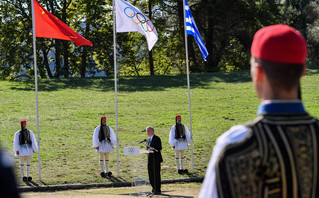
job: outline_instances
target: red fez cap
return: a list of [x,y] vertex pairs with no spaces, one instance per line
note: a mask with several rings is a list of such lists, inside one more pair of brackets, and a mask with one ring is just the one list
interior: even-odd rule
[[26,123],[26,120],[22,120],[21,119],[20,124],[25,123]]
[[102,121],[102,119],[106,119],[105,115],[104,117],[103,115],[101,118]]
[[269,26],[262,28],[256,32],[252,43],[251,50],[251,54],[255,57],[263,60],[281,63],[304,64],[307,56],[307,45],[306,41],[300,32],[295,29],[291,27],[286,25],[279,24],[275,25]]
[[177,114],[175,118],[180,117],[182,116],[178,114],[178,116]]

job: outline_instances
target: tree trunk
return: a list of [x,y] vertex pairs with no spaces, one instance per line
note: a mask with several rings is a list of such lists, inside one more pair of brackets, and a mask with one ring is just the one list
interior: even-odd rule
[[42,64],[38,64],[38,68],[39,74],[41,78],[46,78],[46,75],[45,70]]
[[67,42],[65,42],[67,41],[63,42],[64,56],[64,67],[63,74],[65,78],[68,78],[69,76],[69,53],[68,48],[69,46]]
[[59,78],[61,73],[60,74],[61,70],[60,54],[61,49],[60,51],[61,48],[60,45],[61,47],[60,43],[61,43],[60,41],[56,39],[55,42],[55,55],[56,71],[54,77],[57,78]]
[[[61,65],[60,60],[60,52],[61,50],[60,45],[60,41],[56,39],[54,40],[55,56],[55,69],[54,78],[59,78],[60,76]],[[52,13],[55,17],[59,18],[59,15],[58,17],[56,12],[55,14],[54,2],[53,0],[48,0],[48,5],[49,3],[48,10],[48,11]]]
[[82,59],[80,70],[80,74],[81,78],[85,78],[87,63],[87,58],[86,60],[87,56],[87,51],[86,47],[83,47],[82,56],[81,55]]
[[[214,65],[214,48],[213,39],[214,23],[214,19],[212,15],[208,15],[208,30],[206,40],[207,51],[209,52],[209,56],[207,57],[207,61],[205,65],[205,68],[206,72],[212,72],[217,70],[217,65]],[[212,9],[213,5],[215,0],[208,0],[207,2],[208,4],[207,9]]]
[[49,65],[48,56],[48,51],[46,51],[42,46],[42,50],[41,48],[43,55],[44,59],[43,62],[45,68],[49,77],[49,78],[53,78],[53,76]]
[[[69,46],[68,41],[63,41],[62,43],[63,51],[63,55],[64,59],[63,64],[64,62],[63,67],[63,74],[65,78],[68,78],[69,76],[69,52],[68,50]],[[62,21],[67,24],[66,20],[67,18],[67,14],[66,10],[68,6],[68,4],[66,0],[65,0],[63,5],[62,14]]]
[[[87,65],[87,57],[88,55],[87,46],[83,46],[82,57],[82,63],[80,68],[80,72],[81,78],[85,78],[86,71]],[[90,30],[90,22],[88,19],[86,22],[85,35],[87,35],[87,32],[91,31]]]
[[[81,78],[85,78],[87,66],[88,65],[87,61],[87,57],[89,56],[88,46],[82,46],[83,50],[82,52],[81,59],[80,74]],[[85,38],[88,38],[88,35],[91,30],[90,31],[90,27],[92,23],[92,18],[89,17],[89,14],[88,16],[85,23],[85,28],[84,33],[83,33]],[[86,5],[86,13],[91,13],[93,9],[92,7],[92,3],[94,3],[89,1],[88,2]]]
[[181,34],[183,39],[185,39],[184,36],[185,35],[184,32],[184,19],[183,2],[182,0],[178,0],[177,3],[178,15],[178,19],[180,30],[179,28],[180,34]]
[[[189,64],[189,68],[191,72],[196,72],[194,73],[201,72],[201,70],[198,66],[200,65],[197,60],[195,53],[195,49],[193,48],[197,47],[197,44],[193,37],[194,36],[189,36],[187,37],[188,41],[188,46],[190,59]],[[193,64],[191,66],[191,62],[192,60]]]

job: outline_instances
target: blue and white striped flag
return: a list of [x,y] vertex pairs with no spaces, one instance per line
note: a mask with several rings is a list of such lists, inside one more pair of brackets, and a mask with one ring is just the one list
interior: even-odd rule
[[208,52],[202,39],[199,32],[193,17],[191,13],[190,9],[186,0],[185,0],[185,4],[184,9],[185,7],[186,27],[186,33],[195,37],[196,43],[197,43],[199,47],[204,60],[206,61],[207,55],[208,57]]

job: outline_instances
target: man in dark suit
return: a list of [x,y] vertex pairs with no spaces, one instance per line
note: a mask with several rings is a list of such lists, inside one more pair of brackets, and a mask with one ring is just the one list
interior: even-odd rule
[[163,160],[161,153],[162,147],[161,139],[157,136],[154,133],[154,128],[152,127],[147,127],[146,130],[148,137],[149,135],[148,146],[148,151],[149,151],[153,152],[148,154],[148,170],[149,178],[152,188],[152,192],[157,195],[161,194],[161,172],[160,174],[161,168],[161,164]]

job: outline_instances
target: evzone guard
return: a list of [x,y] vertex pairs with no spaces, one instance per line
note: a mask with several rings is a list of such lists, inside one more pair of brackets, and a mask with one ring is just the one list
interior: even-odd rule
[[185,154],[185,150],[187,150],[188,146],[191,142],[191,135],[186,125],[182,124],[181,121],[181,115],[176,115],[175,119],[176,123],[171,129],[170,132],[169,139],[169,143],[172,147],[173,150],[175,150],[175,160],[177,168],[178,173],[181,174],[186,173],[189,171],[186,169],[184,169]]
[[[31,158],[38,149],[37,143],[35,138],[34,133],[26,128],[26,120],[21,120],[20,123],[21,126],[21,130],[20,130],[15,133],[14,140],[14,148],[15,156],[18,156],[20,160],[20,170],[22,178],[24,182],[33,180],[30,176],[31,162]],[[26,166],[26,175],[25,172],[25,164]]]
[[[113,130],[110,126],[106,125],[106,117],[102,115],[101,120],[101,125],[95,128],[93,136],[93,146],[99,154],[99,162],[101,170],[101,174],[100,172],[101,177],[109,177],[113,174],[109,170],[109,156],[110,152],[113,152],[113,148],[117,146],[116,145],[117,139]],[[104,170],[104,166],[105,164],[105,168]]]

